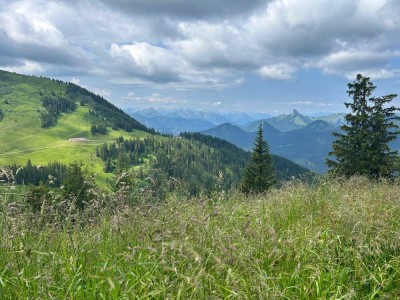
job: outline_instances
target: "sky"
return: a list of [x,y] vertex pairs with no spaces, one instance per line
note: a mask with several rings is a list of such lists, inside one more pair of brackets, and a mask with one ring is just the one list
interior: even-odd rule
[[[121,108],[139,109],[151,107],[158,108],[185,108],[214,111],[263,112],[273,114],[287,113],[295,109],[302,113],[345,112],[344,102],[349,100],[346,94],[347,83],[353,81],[358,73],[369,77],[377,85],[376,96],[400,92],[400,0],[173,0],[24,0],[18,1],[0,0],[0,69],[26,74],[55,78],[78,84],[106,98]],[[399,96],[394,104],[400,106]]]

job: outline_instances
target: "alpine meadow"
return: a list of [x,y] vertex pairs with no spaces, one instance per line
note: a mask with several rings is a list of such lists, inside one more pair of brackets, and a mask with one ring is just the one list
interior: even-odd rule
[[397,0],[303,1],[299,0],[215,1],[174,0],[88,1],[0,0],[0,299],[359,299],[400,299],[400,99],[398,95],[400,79],[400,6]]

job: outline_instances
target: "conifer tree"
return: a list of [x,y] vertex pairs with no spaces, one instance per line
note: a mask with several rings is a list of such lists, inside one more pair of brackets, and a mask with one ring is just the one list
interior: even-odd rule
[[273,166],[272,159],[270,155],[269,147],[268,143],[264,140],[263,135],[263,129],[260,123],[257,134],[252,155],[252,160],[245,170],[244,177],[241,188],[243,192],[248,193],[260,193],[266,191],[276,183],[275,171]]
[[333,133],[337,138],[332,145],[333,151],[328,154],[336,159],[327,159],[327,164],[331,171],[337,174],[346,176],[359,175],[364,175],[372,178],[383,177],[389,177],[394,171],[398,152],[390,150],[389,143],[395,139],[399,133],[398,128],[394,121],[399,120],[395,113],[399,109],[393,106],[384,107],[389,103],[397,96],[393,94],[380,97],[370,97],[376,87],[370,80],[370,78],[358,74],[355,81],[348,84],[348,95],[353,98],[353,102],[345,103],[346,107],[352,110],[345,118],[348,124],[341,126],[342,133]]
[[64,185],[64,195],[68,196],[72,196],[76,199],[76,204],[79,209],[83,209],[84,205],[89,201],[89,195],[88,191],[90,187],[89,183],[90,183],[87,177],[87,171],[83,168],[82,164],[75,163],[71,163],[68,168],[66,177]]

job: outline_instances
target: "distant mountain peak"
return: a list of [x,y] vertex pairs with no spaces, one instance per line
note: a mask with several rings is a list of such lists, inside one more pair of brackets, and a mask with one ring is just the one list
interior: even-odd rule
[[294,108],[291,114],[293,116],[298,116],[299,114],[299,112],[295,109]]
[[316,130],[333,130],[336,128],[333,125],[323,120],[316,120],[310,123],[306,126],[299,130],[311,130],[309,129]]

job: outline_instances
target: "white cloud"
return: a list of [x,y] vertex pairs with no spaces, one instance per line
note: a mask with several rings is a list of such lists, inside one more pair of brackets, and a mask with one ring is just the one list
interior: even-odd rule
[[296,70],[294,67],[281,63],[283,64],[278,64],[266,66],[261,67],[259,70],[259,74],[265,79],[287,80],[289,80],[293,79],[293,74],[294,74]]
[[354,79],[356,75],[360,73],[373,79],[389,79],[398,76],[399,70],[394,69],[389,66],[389,62],[399,54],[395,51],[386,51],[382,52],[366,51],[357,51],[352,49],[348,51],[341,51],[327,55],[317,62],[317,66],[323,70],[326,74],[337,74],[345,77],[349,79]]
[[115,60],[116,65],[119,67],[121,72],[125,72],[128,75],[133,75],[140,78],[158,82],[182,81],[180,75],[185,67],[185,63],[182,59],[171,52],[161,47],[154,46],[146,42],[141,42],[127,45],[122,45],[112,44],[110,50],[111,58]]
[[239,79],[229,72],[220,68],[201,68],[192,64],[179,55],[171,48],[155,46],[145,42],[122,45],[112,44],[109,52],[115,72],[120,78],[114,81],[126,84],[143,85],[147,85],[151,83],[153,87],[161,87],[165,85],[177,89],[193,88],[214,89],[219,89],[230,85],[234,85],[242,83],[244,79]]
[[364,76],[370,77],[373,80],[378,80],[389,79],[393,78],[400,77],[400,69],[389,69],[391,70],[380,68],[381,69],[377,68],[378,69],[361,69],[354,71],[346,72],[345,77],[350,80],[354,80],[357,74],[361,74]]
[[179,102],[175,99],[171,97],[163,97],[159,94],[155,93],[149,97],[142,99],[149,102],[154,103],[161,104],[159,103],[166,104],[171,104]]
[[156,106],[159,108],[164,108],[168,109],[182,106],[188,102],[185,100],[180,100],[173,97],[165,96],[158,93],[154,93],[148,96],[136,96],[134,92],[129,92],[126,96],[121,97],[122,106],[129,107],[133,106],[139,109],[144,108],[148,108]]
[[366,68],[380,66],[384,65],[393,57],[393,53],[387,52],[358,51],[354,50],[348,51],[341,51],[330,54],[324,57],[318,62],[318,66],[322,68],[328,72],[331,70],[341,70],[345,71],[357,69],[362,68]]
[[235,83],[238,85],[242,84],[246,81],[244,77],[240,77],[240,78],[235,79]]
[[310,105],[313,105],[314,103],[310,101],[294,101],[289,104],[296,105],[308,105],[306,106]]
[[100,88],[94,88],[93,92],[96,94],[105,98],[110,96],[112,95],[112,91],[108,89]]
[[0,10],[0,66],[23,71],[28,70],[44,73],[56,71],[77,77],[80,73],[90,73],[116,83],[161,88],[167,87],[181,90],[190,89],[219,89],[242,84],[248,73],[258,74],[265,79],[289,80],[295,78],[298,71],[304,68],[321,70],[325,73],[348,77],[360,71],[367,72],[378,78],[398,77],[398,66],[393,66],[393,58],[400,47],[400,6],[398,0],[263,0],[247,1],[243,0],[199,1],[192,0],[150,1],[139,0],[127,1],[96,0],[92,1],[69,1],[21,0],[17,1],[3,1]]
[[[326,107],[333,106],[333,104],[331,103],[318,102],[314,102],[306,100],[300,100],[296,101],[292,101],[285,104],[290,104],[290,107],[296,106],[294,107],[305,107],[303,106],[312,107]],[[284,103],[279,102],[274,104],[281,105]]]
[[17,65],[3,67],[4,70],[12,72],[27,74],[31,75],[35,75],[42,72],[44,69],[42,65],[36,62],[27,60],[20,60]]
[[[30,64],[41,64],[40,72],[55,66],[61,67],[74,68],[77,73],[78,69],[87,71],[89,61],[86,52],[80,47],[72,44],[66,39],[63,33],[46,15],[50,10],[61,10],[65,7],[60,3],[41,1],[36,2],[28,1],[12,1],[4,4],[0,9],[0,60],[3,66],[17,67],[23,63],[27,65],[26,61],[30,61]],[[3,63],[7,57],[9,63]]]
[[200,22],[198,23],[180,23],[179,27],[183,36],[181,40],[170,43],[170,47],[180,56],[193,65],[202,68],[225,68],[237,70],[245,69],[250,70],[259,64],[259,61],[262,57],[262,53],[252,39],[245,30],[229,22],[217,24],[213,23]]
[[73,77],[70,81],[72,83],[78,85],[80,84],[80,79],[78,78]]
[[3,31],[6,32],[9,39],[22,44],[50,45],[56,47],[65,46],[65,41],[62,33],[47,19],[43,16],[35,13],[36,9],[33,8],[30,2],[22,1],[12,2],[6,11],[1,13],[0,19]]

